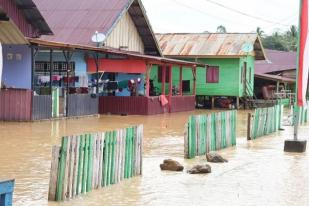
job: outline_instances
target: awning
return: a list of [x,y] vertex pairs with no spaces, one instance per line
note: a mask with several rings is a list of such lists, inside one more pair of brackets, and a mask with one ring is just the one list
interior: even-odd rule
[[294,83],[297,81],[294,79],[289,78],[276,75],[266,74],[255,74],[255,77],[262,79],[270,80],[272,81],[276,81],[277,83],[277,81],[281,82]]
[[67,44],[65,43],[47,41],[38,39],[28,38],[29,42],[35,45],[48,48],[52,48],[62,50],[66,49],[69,50],[82,50],[95,52],[109,54],[121,55],[125,57],[128,59],[143,60],[147,63],[145,64],[170,65],[180,65],[186,67],[202,67],[206,68],[206,64],[197,62],[193,62],[180,60],[161,57],[140,54],[133,52],[118,50],[105,47],[99,47],[101,48],[96,47],[80,45]]
[[[99,72],[104,72],[123,73],[145,73],[146,71],[146,64],[144,60],[128,59],[119,59],[115,60],[109,59],[99,59]],[[96,66],[95,61],[92,57],[87,59],[88,67],[88,72],[92,73],[96,73]]]

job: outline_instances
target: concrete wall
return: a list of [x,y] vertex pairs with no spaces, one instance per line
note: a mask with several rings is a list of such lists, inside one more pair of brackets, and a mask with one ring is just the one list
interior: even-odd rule
[[27,89],[31,89],[31,50],[28,45],[2,45],[3,49],[3,69],[2,80],[4,84],[8,87],[20,88]]

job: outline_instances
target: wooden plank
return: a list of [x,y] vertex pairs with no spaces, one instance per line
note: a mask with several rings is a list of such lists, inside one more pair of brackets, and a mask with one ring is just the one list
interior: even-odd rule
[[105,166],[106,162],[105,160],[106,156],[105,158],[106,148],[105,142],[106,140],[106,133],[104,133],[106,132],[102,133],[102,145],[103,143],[102,148],[102,172],[101,183],[101,187],[104,187],[105,185],[105,173],[106,175]]
[[72,198],[73,194],[73,182],[74,176],[73,178],[74,168],[75,153],[76,139],[73,137],[75,136],[70,136],[71,142],[70,147],[69,164],[68,184],[67,191],[67,198]]
[[87,182],[88,174],[88,170],[89,164],[88,166],[89,150],[89,141],[90,139],[88,134],[85,134],[85,139],[84,156],[83,169],[82,186],[82,193],[86,193],[87,189]]
[[76,193],[77,195],[81,193],[82,191],[82,185],[83,179],[84,163],[84,159],[85,143],[85,137],[84,135],[80,135],[79,138],[80,139],[79,152],[78,168],[77,181],[77,189]]
[[126,143],[127,129],[123,129],[122,142],[122,164],[121,179],[122,181],[125,177],[125,173],[126,161]]
[[69,196],[69,194],[67,193],[69,181],[70,161],[70,156],[71,150],[70,152],[71,142],[71,137],[66,137],[67,139],[67,147],[65,153],[66,153],[65,166],[63,182],[62,196],[62,200],[67,199]]
[[109,183],[108,181],[109,179],[109,169],[108,171],[109,165],[109,144],[110,136],[110,132],[105,132],[104,150],[104,176],[103,180],[104,184],[103,184],[105,188]]
[[87,178],[86,188],[86,192],[88,192],[92,190],[92,180],[93,164],[93,157],[94,141],[93,134],[89,134],[88,137],[89,141],[88,158],[88,166],[87,170],[88,168],[87,175],[88,175]]
[[53,201],[57,200],[56,199],[57,180],[58,176],[58,167],[60,155],[60,147],[58,146],[53,146],[52,149],[51,169],[50,172],[49,191],[48,200]]
[[140,161],[139,168],[139,175],[142,175],[143,163],[143,142],[144,132],[143,125],[140,125],[139,128],[140,128],[139,139],[139,156],[140,160],[139,163]]
[[79,153],[80,149],[79,151],[80,145],[80,138],[79,136],[75,136],[76,142],[74,150],[75,150],[74,164],[74,168],[73,177],[74,177],[73,182],[73,196],[74,198],[77,194],[78,186],[78,177],[79,161]]
[[62,137],[62,140],[60,152],[60,161],[58,171],[57,183],[56,200],[59,201],[63,200],[62,191],[63,193],[64,176],[65,172],[66,160],[67,146],[68,142],[68,138],[66,137]]
[[119,139],[120,131],[118,130],[114,132],[116,132],[116,137],[115,152],[115,170],[114,177],[115,183],[116,183],[120,182],[118,181],[119,167]]
[[97,188],[98,170],[98,154],[97,154],[99,149],[98,146],[98,135],[99,134],[95,133],[93,135],[93,149],[92,154],[93,158],[93,162],[92,179],[92,184],[91,186],[92,190]]
[[111,160],[110,169],[110,184],[114,184],[115,182],[115,154],[116,138],[116,132],[114,131],[110,134],[112,135],[111,138],[111,155],[110,162]]
[[252,129],[251,131],[252,127],[252,120],[251,122],[252,118],[252,114],[250,113],[248,113],[247,120],[247,140],[252,140],[252,134],[251,136],[252,133]]
[[99,187],[103,187],[103,170],[104,172],[103,167],[103,160],[104,144],[104,133],[100,133],[99,136],[100,143],[99,158],[99,168],[98,181]]

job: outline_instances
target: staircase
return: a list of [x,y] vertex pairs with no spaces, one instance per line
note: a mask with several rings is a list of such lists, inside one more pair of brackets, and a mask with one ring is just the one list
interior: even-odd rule
[[[256,95],[255,97],[254,91],[250,83],[246,80],[245,82],[244,89],[244,95],[241,100],[243,101],[244,105],[244,109],[252,109],[257,108],[257,106],[255,102],[256,99],[257,101]],[[251,90],[253,94],[252,96],[251,94]]]

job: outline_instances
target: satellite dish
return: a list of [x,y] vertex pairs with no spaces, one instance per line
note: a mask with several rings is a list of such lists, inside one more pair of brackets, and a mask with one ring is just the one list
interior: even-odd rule
[[242,51],[246,53],[249,53],[253,51],[254,49],[253,44],[252,44],[248,42],[246,43],[244,43],[241,48]]
[[92,39],[91,37],[92,42],[96,43],[100,43],[105,42],[103,41],[107,38],[106,37],[103,33],[99,33],[97,30],[94,35],[92,37]]

